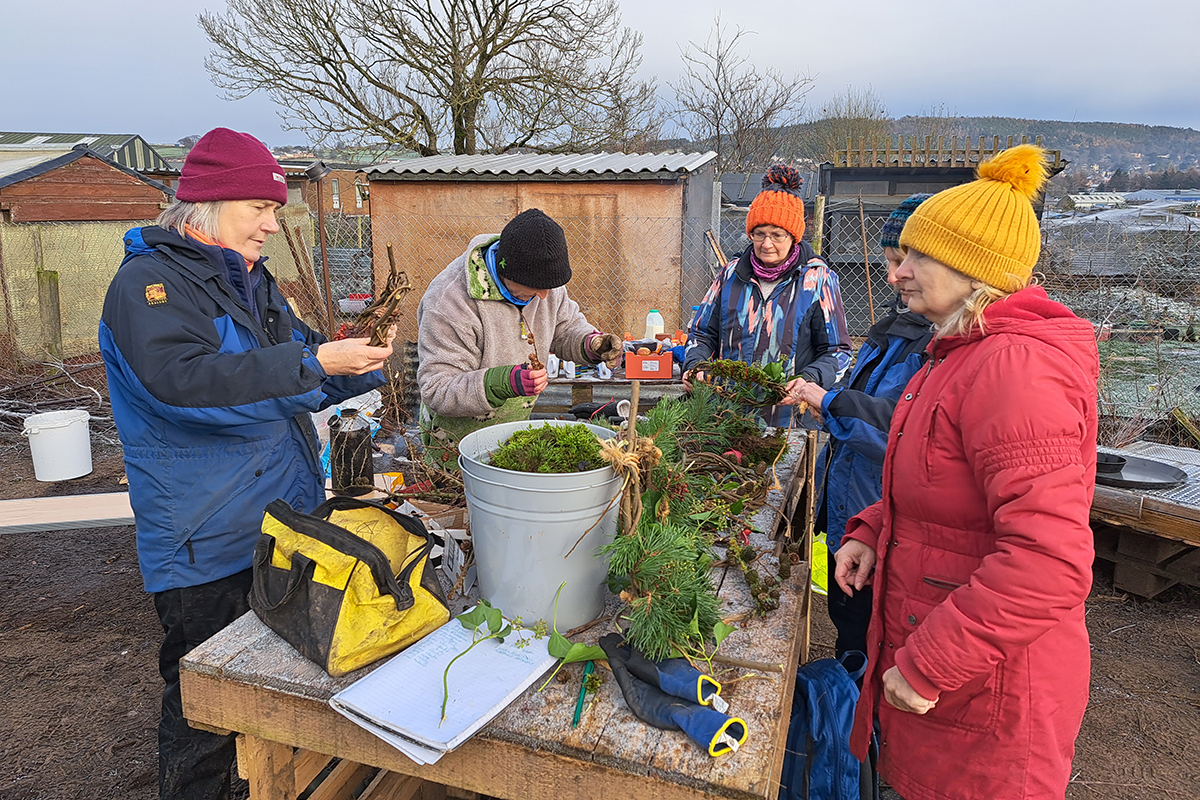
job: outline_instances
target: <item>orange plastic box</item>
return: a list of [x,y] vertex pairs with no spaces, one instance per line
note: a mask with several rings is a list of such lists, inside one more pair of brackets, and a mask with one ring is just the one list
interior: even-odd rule
[[629,379],[652,379],[667,380],[672,378],[672,357],[670,353],[655,355],[640,355],[626,352],[625,357],[625,376]]

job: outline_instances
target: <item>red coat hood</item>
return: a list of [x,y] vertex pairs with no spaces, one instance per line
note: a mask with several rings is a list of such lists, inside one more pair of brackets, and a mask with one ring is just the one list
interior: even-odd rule
[[1092,378],[1098,380],[1098,363],[1095,358],[1096,334],[1091,323],[1078,317],[1066,306],[1050,299],[1041,286],[1030,286],[992,304],[983,312],[983,329],[975,328],[968,335],[936,338],[930,343],[930,351],[935,357],[943,355],[951,350],[989,335],[1004,334],[1027,336],[1050,345],[1063,352],[1064,357],[1080,365],[1089,365]]

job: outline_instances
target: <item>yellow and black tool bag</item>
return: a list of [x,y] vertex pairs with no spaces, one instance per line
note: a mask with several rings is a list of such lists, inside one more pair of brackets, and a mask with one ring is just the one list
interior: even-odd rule
[[250,605],[265,624],[334,677],[345,674],[401,650],[448,621],[448,605],[429,558],[435,540],[419,520],[375,503],[346,497],[335,497],[321,504],[311,515],[297,512],[282,500],[273,501],[266,509],[261,534],[255,550]]

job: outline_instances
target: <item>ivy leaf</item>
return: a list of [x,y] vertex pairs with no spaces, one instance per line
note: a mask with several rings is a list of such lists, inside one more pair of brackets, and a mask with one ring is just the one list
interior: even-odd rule
[[694,636],[699,637],[700,633],[698,615],[699,609],[697,608],[694,612],[691,620],[689,624],[689,630]]
[[718,648],[728,635],[737,630],[737,628],[722,621],[718,621],[714,626],[713,632],[715,643]]
[[458,618],[463,627],[469,630],[477,630],[486,620],[484,605],[484,601],[474,607],[471,611],[461,614]]
[[500,610],[489,605],[484,612],[488,627],[490,633],[494,634],[498,632],[503,625],[503,616]]
[[548,645],[548,651],[550,655],[560,659],[565,658],[566,654],[570,651],[572,644],[568,639],[556,630],[553,630]]
[[744,508],[744,499],[738,499],[731,505],[730,510],[731,514],[736,515],[741,514]]
[[607,587],[612,594],[619,595],[621,591],[625,590],[632,584],[632,580],[627,575],[619,576],[612,576],[610,575],[607,580]]
[[607,656],[600,646],[589,646],[582,643],[573,643],[568,651],[562,658],[564,664],[574,663],[584,661],[593,660],[606,660]]
[[566,664],[586,661],[607,660],[607,654],[598,646],[588,646],[581,643],[572,643],[555,629],[548,644],[548,650],[551,655],[561,660],[549,677],[537,691],[543,690]]

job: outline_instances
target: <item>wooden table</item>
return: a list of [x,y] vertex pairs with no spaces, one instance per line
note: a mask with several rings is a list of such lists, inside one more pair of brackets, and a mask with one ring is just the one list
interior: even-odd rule
[[1173,464],[1188,474],[1188,480],[1179,487],[1157,490],[1120,488],[1097,484],[1091,512],[1097,557],[1115,563],[1114,588],[1149,599],[1180,582],[1200,587],[1200,450],[1143,442],[1139,442],[1123,449],[1101,448],[1108,452],[1130,455]]
[[[722,656],[781,665],[783,670],[726,685],[732,713],[746,720],[751,735],[739,752],[715,760],[679,732],[664,732],[634,719],[609,672],[595,703],[574,730],[570,724],[583,668],[579,664],[563,669],[567,682],[552,681],[541,694],[531,688],[472,739],[434,764],[421,766],[329,708],[328,699],[372,668],[334,679],[295,651],[250,613],[186,656],[181,665],[183,704],[189,721],[204,728],[239,732],[239,766],[250,782],[252,800],[294,798],[333,757],[343,759],[320,787],[320,798],[349,797],[351,789],[378,769],[364,798],[474,797],[476,793],[514,800],[594,800],[599,797],[686,800],[715,797],[771,800],[777,796],[797,663],[806,652],[809,576],[808,564],[799,565],[785,585],[780,607],[763,619],[751,616],[721,645]],[[778,470],[783,489],[771,492],[767,506],[752,519],[759,530],[772,532],[802,477],[792,466],[803,462],[803,437],[798,434]],[[725,617],[754,608],[743,577],[735,566],[723,576],[720,593]],[[767,534],[755,532],[750,541],[765,553],[760,571],[776,564]],[[606,626],[598,626],[578,638],[593,643]]]

